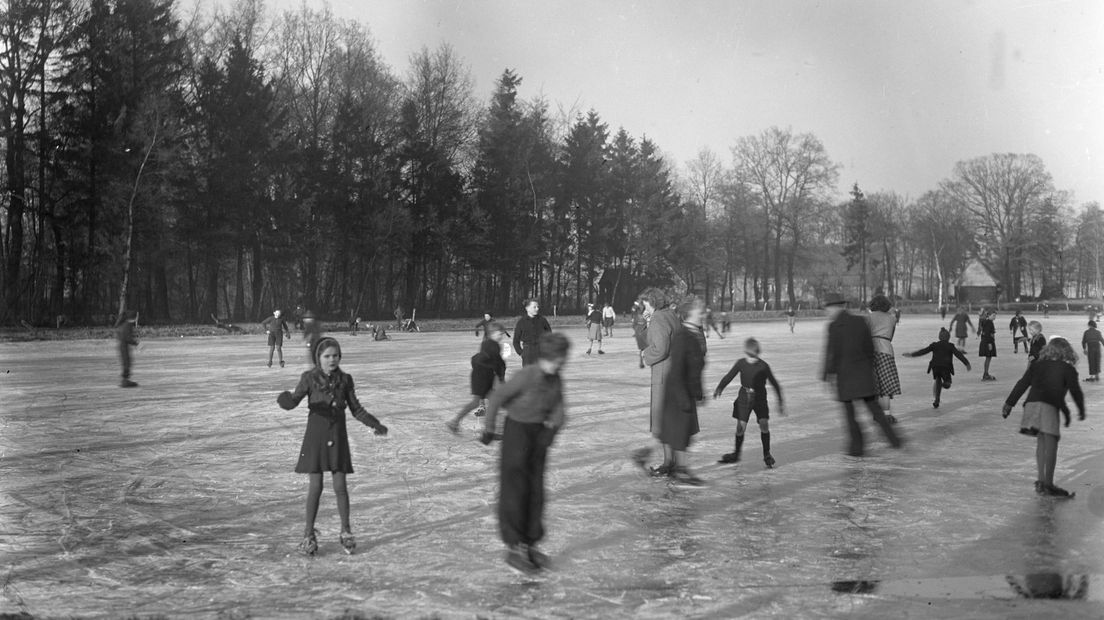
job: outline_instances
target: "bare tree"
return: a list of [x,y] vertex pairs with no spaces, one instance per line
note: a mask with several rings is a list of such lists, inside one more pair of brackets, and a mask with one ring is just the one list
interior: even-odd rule
[[[838,165],[831,161],[822,143],[812,133],[794,134],[792,130],[773,127],[757,135],[741,137],[732,151],[738,180],[747,185],[756,197],[768,223],[764,245],[771,248],[769,260],[773,269],[775,303],[780,306],[783,260],[787,273],[787,287],[790,304],[795,303],[794,268],[801,244],[820,219],[838,178]],[[787,252],[783,248],[783,241],[788,241]]]
[[952,199],[968,210],[980,232],[980,245],[986,259],[997,267],[1005,291],[1012,299],[1020,295],[1022,280],[1022,263],[1027,241],[1027,226],[1034,212],[1054,190],[1051,176],[1037,155],[1004,153],[985,156],[958,162],[950,179],[943,182],[942,187]]

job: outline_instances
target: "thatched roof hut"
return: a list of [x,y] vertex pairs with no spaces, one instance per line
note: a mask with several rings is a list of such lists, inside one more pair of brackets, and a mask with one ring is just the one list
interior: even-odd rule
[[977,303],[979,304],[996,302],[1000,288],[999,283],[987,267],[979,259],[972,259],[967,264],[955,285],[956,297],[959,302]]

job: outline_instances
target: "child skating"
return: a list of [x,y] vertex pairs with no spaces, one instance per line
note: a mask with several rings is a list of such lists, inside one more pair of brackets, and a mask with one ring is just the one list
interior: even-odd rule
[[1045,335],[1042,333],[1043,327],[1041,323],[1037,321],[1030,321],[1027,326],[1027,335],[1023,340],[1028,359],[1029,364],[1037,360],[1047,341]]
[[745,357],[737,361],[716,387],[713,395],[714,399],[719,398],[724,390],[735,377],[739,374],[741,384],[739,393],[733,404],[733,417],[737,419],[734,451],[723,455],[718,462],[728,464],[740,461],[745,432],[752,411],[755,412],[761,436],[764,462],[768,468],[773,468],[776,462],[770,451],[769,408],[766,392],[766,382],[773,386],[778,399],[780,415],[785,415],[782,393],[779,385],[768,364],[760,358],[760,347],[757,339],[749,338],[745,342]]
[[486,410],[486,399],[496,384],[505,380],[506,364],[502,356],[502,348],[501,343],[505,341],[505,332],[501,325],[492,321],[485,326],[486,336],[481,343],[480,351],[471,358],[471,382],[472,400],[462,407],[458,414],[446,423],[446,427],[454,434],[458,434],[461,420],[474,410],[476,418],[483,416]]
[[604,330],[605,336],[613,338],[613,330],[616,320],[616,313],[611,303],[607,301],[602,308],[602,323]]
[[353,470],[346,425],[345,409],[348,408],[355,418],[374,430],[376,435],[387,435],[388,429],[378,419],[366,411],[356,397],[352,377],[340,369],[341,351],[338,342],[332,338],[321,338],[314,352],[314,367],[302,374],[294,392],[283,391],[276,401],[285,410],[295,409],[305,397],[308,403],[307,425],[295,472],[309,475],[309,487],[306,505],[306,521],[303,538],[298,547],[300,553],[311,556],[318,550],[317,531],[314,527],[323,488],[323,473],[332,471],[332,480],[341,522],[339,541],[346,553],[352,554],[356,545],[351,529],[349,514],[350,506],[346,478]]
[[281,310],[277,309],[262,322],[262,326],[265,330],[267,336],[268,350],[268,354],[267,367],[272,368],[273,354],[275,351],[278,355],[279,367],[285,367],[285,363],[282,352],[282,345],[285,338],[291,339],[290,330],[286,320],[281,317]]
[[906,357],[916,357],[928,354],[932,355],[927,371],[933,375],[933,408],[940,408],[942,390],[951,388],[954,371],[953,361],[956,356],[966,367],[969,372],[972,366],[969,361],[957,347],[950,343],[950,333],[946,328],[941,328],[939,334],[939,340],[918,351],[902,354]]
[[1024,406],[1020,432],[1037,438],[1036,460],[1038,477],[1035,483],[1036,494],[1072,498],[1074,494],[1054,485],[1054,474],[1060,430],[1059,423],[1059,411],[1063,411],[1067,428],[1070,423],[1070,416],[1064,401],[1067,392],[1071,394],[1078,408],[1080,421],[1085,419],[1084,402],[1076,368],[1077,356],[1069,342],[1063,338],[1055,337],[1042,350],[1038,360],[1030,364],[1007,398],[1001,414],[1006,419],[1026,390],[1028,394]]
[[1018,354],[1019,349],[1022,339],[1026,339],[1027,335],[1027,322],[1026,318],[1022,316],[1022,312],[1017,310],[1011,319],[1009,326],[1014,347],[1014,354]]
[[1083,350],[1087,360],[1088,366],[1088,375],[1085,380],[1088,382],[1098,382],[1099,378],[1101,361],[1101,351],[1104,344],[1104,337],[1097,328],[1097,323],[1093,320],[1088,321],[1088,329],[1083,333],[1082,344]]
[[984,365],[982,381],[993,381],[996,379],[989,372],[991,361],[997,355],[996,348],[996,340],[995,336],[996,330],[993,318],[994,314],[991,310],[983,309],[979,318],[977,332],[980,339],[978,356],[984,359]]
[[566,337],[561,334],[550,332],[540,336],[539,357],[534,363],[524,367],[490,395],[481,442],[487,445],[495,438],[496,418],[500,407],[508,410],[502,437],[500,464],[500,490],[498,513],[501,537],[507,547],[506,562],[512,568],[529,574],[549,566],[549,557],[537,549],[537,544],[544,536],[543,516],[545,499],[544,480],[547,454],[556,434],[566,421],[560,372],[566,361],[570,345]]
[[958,306],[956,315],[952,319],[949,329],[953,330],[956,338],[956,344],[959,349],[964,350],[969,328],[973,328],[976,336],[977,328],[973,324],[968,314],[962,306]]
[[599,354],[605,354],[602,349],[603,331],[603,316],[601,311],[597,309],[593,303],[588,303],[585,322],[588,333],[589,346],[586,352],[588,356],[592,354],[594,343],[597,342]]

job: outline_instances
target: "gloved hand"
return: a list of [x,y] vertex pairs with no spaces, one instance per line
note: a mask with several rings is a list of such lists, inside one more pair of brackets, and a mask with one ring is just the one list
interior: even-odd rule
[[377,425],[374,429],[375,435],[382,436],[386,436],[388,433],[388,428],[381,423]]
[[278,395],[277,402],[282,409],[289,410],[293,409],[296,406],[289,391],[285,391]]
[[484,430],[480,437],[480,442],[484,445],[488,445],[491,443],[495,436],[493,432]]
[[1003,405],[1002,412],[1002,418],[1008,418],[1012,410],[1012,406],[1007,403]]

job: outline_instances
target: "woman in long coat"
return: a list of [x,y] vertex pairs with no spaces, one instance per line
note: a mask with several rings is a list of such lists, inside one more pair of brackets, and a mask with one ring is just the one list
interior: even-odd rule
[[1095,321],[1090,320],[1088,323],[1088,329],[1084,332],[1082,342],[1083,349],[1088,363],[1088,376],[1084,381],[1099,381],[1100,368],[1101,364],[1101,348],[1104,343],[1104,338],[1098,329]]
[[697,409],[698,404],[704,397],[702,374],[705,364],[706,340],[702,325],[705,309],[704,302],[699,298],[695,298],[681,305],[680,313],[683,317],[682,326],[676,330],[672,337],[669,359],[670,365],[664,390],[660,440],[672,450],[674,458],[674,468],[671,475],[674,485],[688,487],[700,487],[704,483],[689,471],[686,462],[686,452],[692,438],[700,431]]

